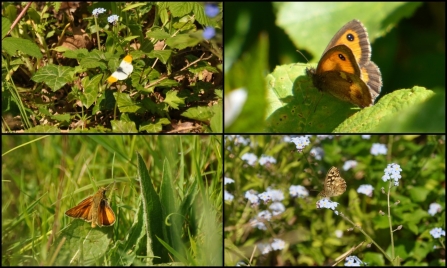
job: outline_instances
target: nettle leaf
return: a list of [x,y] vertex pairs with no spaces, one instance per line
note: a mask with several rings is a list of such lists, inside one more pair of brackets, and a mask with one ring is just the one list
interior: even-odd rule
[[194,5],[198,4],[194,2],[172,2],[170,3],[166,3],[166,6],[174,17],[181,17],[185,15],[190,13],[193,9]]

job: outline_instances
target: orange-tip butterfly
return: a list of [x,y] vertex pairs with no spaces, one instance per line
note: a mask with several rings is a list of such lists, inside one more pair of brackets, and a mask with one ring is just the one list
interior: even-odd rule
[[120,64],[117,70],[109,77],[108,76],[107,82],[111,84],[117,81],[118,80],[126,80],[133,70],[132,61],[132,56],[130,55],[126,55]]

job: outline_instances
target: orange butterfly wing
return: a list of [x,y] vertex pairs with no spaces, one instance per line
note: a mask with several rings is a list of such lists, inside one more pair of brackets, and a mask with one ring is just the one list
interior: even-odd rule
[[109,226],[114,224],[116,219],[115,216],[115,215],[112,209],[109,205],[107,201],[103,199],[100,204],[99,208],[98,209],[98,225],[101,226]]
[[74,218],[78,218],[83,219],[89,223],[92,219],[92,212],[91,212],[93,200],[93,196],[90,196],[79,203],[79,204],[65,212],[66,215]]

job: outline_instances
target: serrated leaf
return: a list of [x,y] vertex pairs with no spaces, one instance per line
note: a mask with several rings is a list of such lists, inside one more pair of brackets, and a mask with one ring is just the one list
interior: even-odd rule
[[206,64],[205,66],[195,67],[192,66],[188,69],[191,73],[196,74],[203,72],[205,70],[206,70],[213,73],[217,73],[219,72],[217,68]]
[[193,47],[197,45],[201,40],[193,37],[188,34],[179,34],[177,35],[166,39],[166,44],[167,44],[172,48],[176,48],[180,50],[181,50],[188,47]]
[[191,12],[195,3],[193,2],[171,2],[166,4],[173,17],[181,17]]
[[209,26],[214,25],[215,27],[215,24],[213,24],[213,20],[206,15],[205,12],[204,7],[204,3],[192,2],[196,4],[193,7],[193,11],[196,19],[201,25],[205,25]]
[[157,58],[162,62],[165,64],[166,64],[168,60],[172,53],[172,50],[152,50],[148,55],[149,58]]
[[95,68],[99,67],[100,69],[105,70],[107,67],[104,61],[104,57],[105,57],[103,52],[97,50],[93,50],[82,58],[80,61],[80,66],[87,69]]
[[2,50],[5,50],[8,54],[12,56],[16,55],[17,50],[26,55],[37,58],[37,59],[41,59],[43,56],[38,46],[34,43],[29,40],[20,38],[11,37],[7,37],[2,40]]
[[213,116],[213,112],[211,111],[210,107],[205,107],[199,106],[201,107],[193,107],[188,109],[184,112],[181,115],[191,119],[202,121],[208,121]]
[[184,101],[186,97],[184,97],[182,98],[177,96],[178,92],[174,90],[171,90],[166,93],[166,99],[165,97],[164,103],[166,103],[171,107],[175,109],[178,109],[180,105],[184,105]]
[[128,94],[115,92],[113,95],[114,95],[118,105],[120,112],[126,113],[126,112],[130,113],[134,113],[140,110],[141,111],[143,111],[145,109],[140,105],[135,104]]
[[39,69],[31,79],[36,82],[43,82],[51,88],[53,92],[57,91],[61,88],[67,83],[72,81],[74,73],[73,68],[69,67],[54,65],[55,64],[50,64],[40,69]]
[[169,125],[170,123],[170,121],[166,118],[158,118],[155,123],[149,122],[148,122],[141,124],[140,129],[140,131],[145,131],[149,133],[157,133],[162,131],[163,124],[164,125]]
[[91,80],[89,77],[85,77],[82,81],[82,85],[84,88],[84,94],[81,95],[81,100],[84,107],[88,108],[97,100],[99,84],[100,84],[103,76],[103,74],[102,74],[94,76]]
[[[400,118],[408,114],[405,110],[410,107],[423,102],[429,97],[433,95],[433,92],[421,87],[415,87],[412,89],[397,90],[382,97],[378,103],[371,107],[366,108],[346,120],[335,129],[334,132],[361,133],[365,133],[376,132],[375,128],[380,128],[381,124],[388,119],[392,119],[394,127],[392,132],[398,131],[400,126],[402,127],[401,123],[403,123]],[[384,130],[382,126],[382,131],[378,132],[390,132],[390,129]],[[414,116],[412,116],[409,121],[414,123]]]
[[145,109],[154,114],[159,114],[157,115],[163,116],[166,114],[165,107],[168,104],[162,103],[157,103],[153,102],[150,98],[147,98],[143,99],[141,104],[142,104]]
[[157,29],[147,33],[146,36],[148,38],[153,38],[161,40],[164,39],[171,37],[169,36],[171,35],[161,29]]

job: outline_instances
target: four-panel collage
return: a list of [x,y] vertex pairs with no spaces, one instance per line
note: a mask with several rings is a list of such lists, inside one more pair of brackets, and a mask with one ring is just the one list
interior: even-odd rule
[[2,119],[2,266],[402,266],[445,266],[445,3],[201,2],[2,2],[3,51]]

